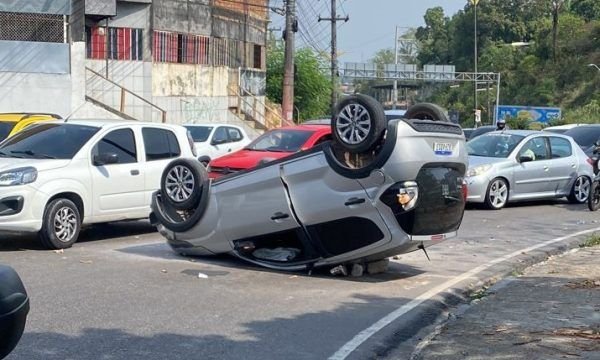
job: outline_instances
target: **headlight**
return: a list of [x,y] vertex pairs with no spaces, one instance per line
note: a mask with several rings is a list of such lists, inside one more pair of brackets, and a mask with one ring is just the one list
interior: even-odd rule
[[24,167],[7,171],[0,173],[0,186],[7,186],[28,184],[33,182],[37,179],[38,171],[33,167]]
[[476,176],[483,174],[492,168],[492,165],[490,164],[484,164],[486,165],[481,165],[471,168],[467,171],[467,177],[471,177]]

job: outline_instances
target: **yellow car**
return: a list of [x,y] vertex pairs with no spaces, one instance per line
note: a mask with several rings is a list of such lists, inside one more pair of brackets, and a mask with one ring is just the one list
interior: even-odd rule
[[21,131],[28,126],[34,123],[61,119],[60,115],[45,113],[0,113],[0,141],[12,136]]

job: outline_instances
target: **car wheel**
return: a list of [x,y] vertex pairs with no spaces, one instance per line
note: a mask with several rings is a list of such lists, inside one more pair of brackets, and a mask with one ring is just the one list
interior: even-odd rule
[[591,182],[589,178],[585,176],[579,176],[575,181],[572,188],[569,197],[568,195],[568,199],[571,203],[580,204],[586,202],[590,194]]
[[597,181],[593,181],[590,188],[590,193],[588,199],[588,207],[590,211],[597,211],[600,207],[600,185]]
[[202,194],[202,187],[208,176],[206,169],[201,163],[185,159],[178,159],[171,162],[164,170],[161,179],[161,191],[166,202],[171,206],[177,210],[189,210],[195,207],[198,203]]
[[405,118],[410,119],[432,120],[439,121],[449,122],[450,121],[443,108],[438,105],[430,103],[420,103],[409,107],[404,115]]
[[380,140],[386,128],[386,120],[384,110],[381,104],[371,97],[359,94],[345,97],[336,106],[331,124],[332,132],[334,140],[345,150],[352,153],[362,153],[373,149]]
[[81,219],[79,210],[71,200],[60,198],[52,201],[47,205],[44,212],[42,228],[39,234],[40,241],[45,248],[50,249],[63,249],[71,247],[77,241],[81,226]]
[[504,207],[508,201],[509,188],[507,183],[504,179],[500,178],[496,178],[491,181],[489,185],[486,193],[485,204],[488,209],[498,210]]

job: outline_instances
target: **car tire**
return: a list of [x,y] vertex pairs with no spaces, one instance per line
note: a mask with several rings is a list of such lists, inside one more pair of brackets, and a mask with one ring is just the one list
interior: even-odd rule
[[580,176],[576,178],[570,193],[568,199],[571,203],[578,204],[586,203],[591,192],[590,190],[591,186],[591,180],[586,176]]
[[485,201],[485,205],[488,209],[495,210],[499,210],[503,208],[508,202],[509,188],[507,182],[502,178],[494,178],[489,184],[486,193]]
[[48,249],[62,249],[69,248],[77,241],[81,226],[81,218],[79,210],[75,204],[70,199],[60,198],[54,200],[47,204],[44,212],[43,219],[42,228],[39,233],[39,239],[42,245]]
[[161,177],[161,191],[166,202],[176,210],[189,210],[194,208],[200,200],[202,193],[202,187],[205,181],[208,177],[207,170],[200,162],[192,161],[188,159],[176,159],[169,164],[165,169]]
[[597,181],[593,181],[591,185],[589,194],[588,199],[588,207],[590,211],[597,211],[600,207],[600,183]]
[[437,121],[450,122],[450,121],[444,109],[438,105],[430,103],[420,103],[409,107],[404,115],[405,118],[409,119],[432,120]]
[[369,96],[359,94],[347,96],[336,105],[331,123],[331,129],[334,140],[346,151],[357,154],[366,152],[374,149],[381,139],[386,128],[386,119],[383,107],[378,101]]

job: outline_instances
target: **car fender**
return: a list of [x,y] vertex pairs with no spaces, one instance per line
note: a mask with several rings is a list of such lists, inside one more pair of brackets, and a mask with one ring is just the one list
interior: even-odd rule
[[84,222],[91,217],[92,203],[90,189],[85,186],[82,182],[72,179],[56,179],[45,183],[39,187],[38,186],[34,202],[33,214],[42,218],[46,205],[51,198],[61,193],[73,193],[79,196],[83,202],[84,212],[83,216]]

